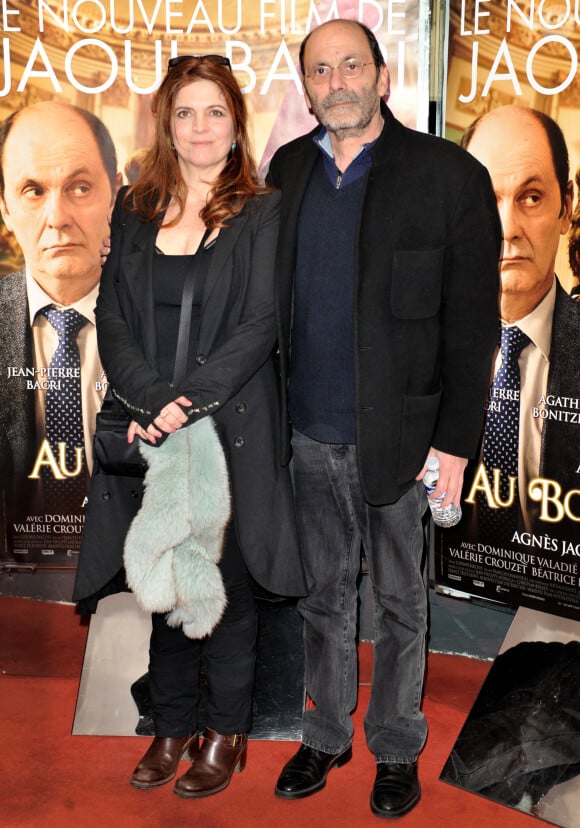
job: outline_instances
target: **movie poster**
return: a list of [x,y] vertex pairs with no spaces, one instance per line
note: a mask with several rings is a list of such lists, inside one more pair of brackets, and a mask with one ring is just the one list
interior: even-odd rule
[[[451,590],[576,619],[580,618],[580,379],[577,355],[580,349],[580,314],[578,301],[569,296],[580,279],[580,268],[569,260],[569,245],[579,236],[578,185],[580,166],[580,83],[577,70],[580,27],[574,4],[501,2],[495,3],[452,0],[450,14],[446,122],[447,137],[457,141],[476,118],[507,104],[534,108],[554,118],[564,133],[569,155],[575,213],[569,229],[562,224],[554,255],[558,283],[529,302],[525,292],[534,286],[523,277],[517,285],[503,278],[500,305],[505,316],[517,299],[525,310],[519,315],[512,311],[508,321],[522,328],[525,334],[513,371],[501,351],[494,364],[495,383],[490,385],[482,437],[482,451],[468,468],[462,501],[463,518],[456,528],[435,531],[435,582]],[[534,246],[544,254],[548,246],[537,244],[536,232],[528,222],[506,230],[504,217],[504,251],[519,249],[523,259]],[[486,445],[503,449],[515,441],[516,463],[511,470],[494,462],[492,449],[485,456]],[[505,199],[505,181],[491,171],[494,188]],[[499,382],[500,368],[515,377],[513,388]],[[530,186],[526,196],[530,209],[541,197]],[[506,159],[513,156],[511,143],[503,149]],[[503,431],[500,435],[493,424],[503,418]],[[503,170],[516,179],[521,169]],[[512,402],[520,409],[514,419]],[[562,221],[556,212],[551,220]]]
[[[302,38],[321,22],[338,17],[360,19],[374,31],[385,52],[391,73],[391,109],[407,125],[426,130],[428,106],[428,16],[419,0],[196,0],[0,0],[0,121],[37,102],[58,101],[81,107],[101,122],[113,142],[116,155],[115,169],[104,169],[99,148],[85,126],[76,131],[69,154],[57,124],[30,119],[30,129],[9,133],[2,156],[5,189],[0,227],[0,573],[0,591],[12,591],[21,573],[65,569],[74,571],[81,538],[95,418],[108,384],[99,361],[93,311],[99,279],[86,275],[73,292],[53,294],[52,281],[39,278],[42,251],[51,245],[41,235],[60,220],[86,236],[92,257],[86,268],[93,274],[116,190],[138,173],[139,155],[148,145],[152,134],[151,99],[165,72],[168,59],[179,54],[225,54],[246,96],[255,158],[263,175],[277,146],[311,129],[315,122],[304,104],[297,55]],[[78,165],[102,180],[103,197],[95,215],[85,224],[79,209],[73,217],[43,218],[35,206],[43,194],[43,168],[60,169],[63,154],[69,161],[80,152]],[[54,301],[57,307],[72,304],[85,320],[75,335],[78,354],[61,342],[60,322],[45,310]],[[75,413],[76,437],[54,446],[46,437],[56,417],[72,418]],[[9,197],[16,175],[27,181],[25,205],[19,210]],[[76,316],[69,314],[65,327],[75,327]],[[28,593],[37,595],[38,578]]]

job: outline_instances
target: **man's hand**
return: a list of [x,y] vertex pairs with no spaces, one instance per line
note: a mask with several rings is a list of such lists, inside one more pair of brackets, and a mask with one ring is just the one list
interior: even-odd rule
[[[460,501],[463,483],[464,472],[468,462],[466,458],[459,457],[437,450],[432,447],[428,453],[428,457],[433,455],[439,459],[439,475],[437,485],[430,497],[437,498],[446,495],[441,505],[444,508],[452,503],[456,506],[460,506]],[[417,475],[417,481],[422,480],[427,469],[426,465],[424,465],[419,475]]]

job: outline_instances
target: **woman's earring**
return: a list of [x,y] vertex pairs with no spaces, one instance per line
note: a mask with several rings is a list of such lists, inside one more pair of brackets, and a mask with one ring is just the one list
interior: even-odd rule
[[231,148],[232,152],[237,147],[237,143],[235,141],[233,142],[232,143]]

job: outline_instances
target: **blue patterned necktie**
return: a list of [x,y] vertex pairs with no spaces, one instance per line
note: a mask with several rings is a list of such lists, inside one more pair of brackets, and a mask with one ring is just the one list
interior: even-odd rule
[[[80,355],[76,336],[88,321],[85,317],[72,308],[59,310],[50,305],[41,311],[58,334],[58,344],[50,363],[49,372],[49,384],[46,392],[45,413],[45,435],[58,462],[60,456],[59,443],[66,443],[66,467],[69,472],[73,472],[77,466],[77,449],[81,449],[81,455],[84,459],[84,436],[82,412],[80,368]],[[53,476],[45,475],[47,489],[53,500],[57,495],[60,501],[63,497],[69,506],[73,497],[80,509],[86,486],[83,471],[78,475],[65,480],[55,480]],[[87,468],[83,459],[82,469]]]
[[[483,459],[490,482],[493,488],[493,469],[501,469],[500,495],[502,502],[506,502],[509,492],[509,476],[517,478],[518,472],[520,403],[520,374],[518,360],[523,348],[532,340],[516,326],[501,328],[501,351],[502,361],[491,386],[489,405],[486,417],[483,447]],[[482,527],[492,531],[496,530],[501,539],[511,537],[517,521],[518,493],[516,484],[513,504],[510,508],[488,509],[485,499],[481,498],[480,514],[482,518]]]

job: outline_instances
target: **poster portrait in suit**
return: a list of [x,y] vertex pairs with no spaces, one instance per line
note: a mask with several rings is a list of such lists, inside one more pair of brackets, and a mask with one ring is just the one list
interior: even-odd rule
[[[576,356],[580,342],[580,304],[567,293],[555,272],[558,246],[570,229],[574,196],[566,143],[559,125],[544,113],[522,106],[504,105],[481,116],[465,131],[461,144],[489,169],[504,233],[500,264],[501,287],[500,298],[501,339],[489,392],[481,451],[466,478],[464,518],[455,530],[439,533],[438,547],[446,574],[479,593],[513,602],[547,607],[574,617],[580,613],[577,566],[578,522],[580,515],[580,381]],[[519,339],[518,353],[510,354],[509,343]]]
[[[114,144],[105,125],[91,113],[63,102],[41,102],[13,113],[0,125],[0,208],[5,227],[13,234],[24,255],[25,267],[0,278],[0,361],[2,381],[0,388],[0,479],[5,527],[5,555],[21,562],[73,562],[82,526],[83,502],[92,461],[91,449],[95,418],[107,386],[97,350],[94,310],[101,271],[100,251],[108,234],[108,221],[120,181]],[[75,353],[65,353],[63,325],[76,328],[67,346]],[[67,444],[63,453],[58,446]]]

